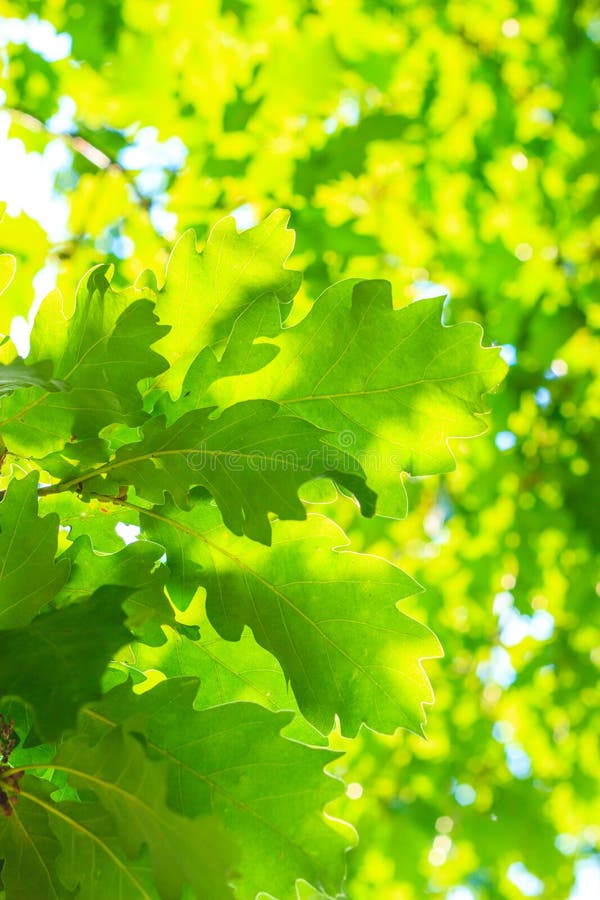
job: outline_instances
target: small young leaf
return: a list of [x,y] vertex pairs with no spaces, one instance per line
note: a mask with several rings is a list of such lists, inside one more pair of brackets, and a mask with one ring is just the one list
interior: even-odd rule
[[166,329],[158,325],[151,300],[145,298],[145,292],[134,288],[118,293],[110,288],[108,267],[100,266],[91,270],[78,286],[76,310],[71,319],[65,321],[60,294],[56,291],[48,296],[37,314],[31,337],[31,362],[49,359],[54,363],[54,376],[68,384],[69,390],[63,393],[50,393],[41,387],[33,387],[26,392],[20,391],[2,399],[0,410],[0,430],[9,449],[24,456],[40,459],[74,439],[96,438],[100,429],[112,423],[140,424],[145,419],[141,395],[137,387],[138,381],[161,373],[168,364],[149,347],[165,334]]
[[[174,611],[165,594],[164,585],[167,574],[166,567],[158,565],[164,550],[159,545],[146,541],[137,541],[113,553],[96,553],[88,536],[81,535],[61,557],[71,564],[71,575],[56,601],[60,606],[79,601],[107,583],[130,588],[130,593],[123,603],[123,608],[127,616],[126,625],[140,641],[155,646],[163,644],[166,639],[161,626],[168,625],[179,632],[181,626],[175,621]],[[184,628],[184,633],[194,633],[192,627]]]
[[293,233],[285,228],[290,214],[278,209],[262,223],[242,233],[238,233],[233,218],[225,218],[215,225],[201,254],[197,252],[193,230],[185,232],[174,247],[168,266],[165,284],[157,296],[156,307],[161,323],[171,326],[171,330],[160,342],[158,349],[168,360],[171,368],[155,381],[155,387],[168,389],[174,399],[178,397],[189,365],[203,348],[227,338],[236,317],[258,297],[267,292],[273,292],[281,304],[288,304],[297,292],[301,279],[300,273],[283,267],[293,247]]

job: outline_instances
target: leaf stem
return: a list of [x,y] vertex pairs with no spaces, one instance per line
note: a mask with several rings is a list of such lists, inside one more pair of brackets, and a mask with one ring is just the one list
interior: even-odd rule
[[29,131],[36,133],[43,133],[61,141],[99,170],[116,170],[126,179],[138,201],[145,209],[149,209],[151,200],[141,193],[129,171],[115,157],[108,154],[77,133],[61,132],[56,133],[50,130],[47,124],[41,119],[26,111],[13,107],[4,107],[4,110]]
[[[150,217],[151,199],[140,191],[132,174],[120,163],[116,157],[97,147],[79,133],[59,132],[53,132],[43,120],[24,110],[14,107],[4,107],[4,111],[25,128],[33,133],[43,133],[54,139],[62,141],[65,145],[85,159],[101,172],[116,171],[124,178],[135,197],[136,201],[147,213],[152,230],[167,251],[171,249],[171,243],[157,232]],[[77,235],[75,241],[80,240],[83,235]]]

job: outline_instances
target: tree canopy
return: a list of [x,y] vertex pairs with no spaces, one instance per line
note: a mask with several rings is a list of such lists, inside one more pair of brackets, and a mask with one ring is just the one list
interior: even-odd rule
[[0,126],[0,429],[2,453],[0,520],[0,681],[2,809],[0,856],[6,898],[256,896],[365,900],[566,898],[592,868],[599,849],[598,721],[600,500],[597,489],[600,352],[597,286],[600,235],[598,157],[600,19],[589,0],[530,0],[524,2],[381,0],[207,0],[196,8],[179,0],[151,4],[135,0],[0,0],[3,71]]

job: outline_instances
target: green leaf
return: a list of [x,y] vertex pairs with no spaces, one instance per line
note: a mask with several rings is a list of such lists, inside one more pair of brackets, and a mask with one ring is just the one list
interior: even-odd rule
[[93,498],[85,501],[78,495],[69,491],[61,493],[43,494],[41,498],[44,508],[52,511],[59,515],[61,523],[64,527],[69,529],[69,539],[74,542],[78,537],[85,535],[89,537],[95,550],[101,553],[111,553],[122,549],[124,542],[114,528],[119,522],[129,525],[139,525],[138,511]]
[[[48,821],[46,806],[52,803],[50,796],[55,786],[25,773],[20,782],[20,796],[10,816],[0,816],[0,862],[4,856],[4,865],[1,869],[0,891],[3,885],[8,900],[31,900],[36,897],[45,900],[63,900],[74,895],[59,881],[57,870],[57,857],[60,850],[60,844]],[[4,784],[0,776],[0,790]],[[37,798],[31,801],[30,796]]]
[[[163,503],[168,492],[180,507],[188,508],[188,491],[192,486],[203,485],[214,497],[223,515],[225,524],[234,532],[269,544],[271,531],[267,513],[274,512],[281,518],[298,520],[306,517],[305,509],[298,497],[298,488],[307,480],[323,476],[331,477],[360,497],[366,514],[373,514],[374,496],[366,487],[358,463],[345,452],[326,443],[327,433],[295,416],[280,415],[278,405],[268,401],[256,401],[237,405],[224,411],[216,420],[209,418],[213,408],[190,411],[167,428],[163,417],[156,417],[145,426],[142,441],[120,447],[113,459],[100,468],[74,478],[77,485],[86,484],[90,492],[119,496],[121,485],[133,485],[139,496],[153,503]],[[72,485],[69,481],[55,489],[61,490]],[[99,475],[108,476],[108,481],[100,479]]]
[[164,585],[167,574],[167,568],[159,564],[164,551],[161,546],[147,541],[134,542],[115,553],[95,553],[88,535],[81,535],[61,557],[69,562],[71,569],[69,580],[57,599],[61,606],[81,600],[106,584],[117,585],[129,588],[131,592],[122,605],[127,615],[126,625],[138,639],[153,646],[163,644],[166,640],[161,626],[165,625],[196,638],[198,631],[191,626],[180,626],[175,619],[174,611],[165,594]]
[[[260,396],[278,401],[285,409],[337,434],[337,445],[356,455],[378,497],[377,512],[398,518],[406,514],[406,497],[398,479],[401,472],[420,475],[450,471],[455,466],[448,439],[480,435],[486,427],[480,415],[487,409],[482,395],[497,385],[507,369],[497,350],[481,347],[482,329],[472,322],[449,327],[441,324],[443,298],[423,300],[394,311],[388,282],[347,280],[325,290],[299,325],[281,330],[271,343],[279,351],[271,363],[256,373],[216,380],[209,395],[220,405]],[[257,311],[239,319],[233,339],[239,356],[245,335],[249,351],[256,336]],[[273,300],[265,297],[259,304],[272,334]],[[225,366],[222,375],[230,375]]]
[[0,364],[0,397],[22,387],[37,386],[48,392],[63,391],[68,387],[64,382],[52,378],[53,363],[48,360],[39,362],[29,365],[20,357],[16,357],[13,361],[7,364]]
[[[286,200],[298,233],[294,267],[304,269],[305,282],[287,322],[298,323],[324,288],[343,277],[389,278],[398,308],[424,293],[449,291],[443,322],[479,322],[513,364],[502,390],[490,399],[492,433],[478,440],[450,439],[460,470],[445,477],[404,478],[410,513],[404,521],[358,518],[354,503],[319,495],[323,478],[300,489],[348,531],[353,547],[395,560],[429,589],[401,608],[443,630],[447,664],[427,666],[437,691],[426,742],[402,731],[386,739],[364,727],[354,742],[330,738],[348,752],[331,767],[354,786],[328,810],[357,824],[361,842],[349,856],[344,894],[353,900],[445,898],[468,886],[478,900],[522,897],[516,882],[551,900],[575,895],[600,838],[597,701],[600,636],[594,614],[600,522],[596,475],[600,467],[598,289],[600,185],[593,160],[600,158],[597,3],[445,4],[369,0],[285,3],[223,0],[195,8],[181,0],[154,4],[116,0],[9,0],[1,6],[12,38],[27,37],[31,46],[7,41],[2,50],[2,184],[13,209],[26,208],[41,224],[23,215],[0,222],[0,251],[17,258],[16,273],[0,299],[0,332],[7,333],[16,314],[34,320],[34,299],[55,276],[70,310],[76,283],[88,266],[107,258],[115,263],[115,286],[127,283],[148,265],[162,268],[171,238],[169,220],[205,239],[213,222],[233,208],[238,223]],[[119,657],[154,668],[149,680],[199,668],[204,705],[270,692],[279,665],[245,627],[239,643],[223,640],[192,607],[205,605],[200,589],[181,619],[200,622],[202,641],[192,644],[175,635],[161,648],[127,645]],[[169,425],[188,410],[213,404],[205,389],[217,376],[256,371],[274,359],[282,323],[276,300],[272,336],[258,320],[254,339],[205,348],[189,369],[177,405],[158,391],[144,395],[148,415],[166,414]],[[139,514],[123,504],[91,500],[87,506],[70,492],[41,500],[43,514],[60,506],[73,533],[90,533],[95,551],[122,549],[113,526]],[[72,478],[104,464],[124,441],[126,424],[102,430],[109,454],[95,456],[69,440],[67,463],[4,459],[0,489],[38,467],[42,483]],[[98,885],[95,900],[129,900],[133,888],[117,881]],[[191,306],[186,325],[214,304],[210,288]],[[102,851],[78,864],[109,878]],[[163,320],[177,319],[179,296],[174,294]],[[218,655],[220,663],[201,665],[202,646]],[[297,900],[325,896],[302,883]],[[42,882],[26,900],[42,900],[50,893]],[[371,355],[386,337],[373,326],[377,342],[363,347]],[[133,864],[149,878],[146,852]],[[0,346],[0,362],[9,363],[10,340]],[[399,489],[396,470],[390,478],[390,502]],[[282,679],[277,701],[294,696]],[[222,396],[221,409],[248,397]],[[123,671],[120,666],[105,673],[103,685]],[[34,13],[43,24],[14,21]],[[348,334],[334,335],[341,352]]]
[[345,840],[325,824],[321,812],[322,806],[345,790],[342,783],[323,774],[323,767],[337,757],[332,751],[305,746],[280,736],[279,731],[292,719],[292,713],[274,713],[252,703],[228,704],[196,712],[191,708],[198,689],[198,679],[174,678],[139,696],[132,693],[129,683],[115,688],[81,717],[93,731],[120,726],[143,735],[149,754],[168,763],[169,803],[179,812],[192,817],[209,813],[217,815],[243,848],[236,897],[252,900],[261,889],[282,900],[295,897],[294,882],[299,877],[318,883],[335,895],[339,890],[344,871]]
[[28,624],[48,602],[53,599],[69,576],[69,562],[65,560],[55,561],[58,541],[58,516],[53,513],[38,518],[38,472],[31,472],[25,478],[12,480],[0,505],[0,629],[14,628]]
[[[70,480],[74,483],[78,483],[78,478],[92,466],[99,466],[107,461],[111,455],[111,446],[105,438],[89,438],[89,439],[69,441],[62,449],[54,451],[43,458],[43,469],[53,477],[62,480]],[[48,492],[47,486],[41,493],[41,497],[45,497]]]
[[37,386],[2,399],[0,410],[0,430],[9,449],[19,454],[39,459],[70,441],[97,437],[100,429],[112,423],[139,424],[144,421],[142,398],[137,386],[139,381],[163,371],[167,363],[149,347],[163,336],[166,329],[158,325],[151,300],[145,298],[145,291],[134,288],[118,293],[110,288],[108,266],[99,266],[89,272],[79,285],[75,312],[69,321],[64,319],[61,296],[55,291],[47,297],[36,317],[31,337],[31,362],[48,359],[54,363],[54,376],[67,383],[70,390],[64,393],[50,393]]
[[[256,642],[249,627],[245,628],[238,642],[232,642],[221,637],[211,624],[206,614],[204,601],[198,594],[181,618],[186,622],[195,622],[200,631],[200,638],[193,640],[167,627],[165,645],[157,648],[138,643],[129,645],[122,654],[122,661],[140,671],[158,671],[168,679],[192,673],[200,678],[203,686],[195,701],[196,708],[205,708],[238,700],[260,704],[273,711],[299,711],[293,692],[282,677],[281,668],[275,657]],[[312,744],[326,744],[325,738],[298,713],[284,729],[286,736]]]
[[234,218],[223,218],[213,229],[201,254],[197,252],[194,232],[189,230],[180,237],[170,257],[164,286],[157,296],[156,307],[161,322],[171,326],[171,331],[160,341],[159,349],[171,366],[155,383],[155,387],[169,390],[174,400],[179,395],[186,372],[193,360],[203,347],[217,343],[227,338],[236,317],[258,297],[271,291],[284,306],[290,302],[298,289],[301,278],[300,273],[285,268],[284,264],[293,247],[293,233],[285,228],[290,214],[279,209],[257,226],[238,234]]
[[33,280],[35,276],[44,265],[49,247],[47,234],[38,221],[23,212],[17,216],[2,215],[6,204],[1,204],[0,209],[0,248],[3,252],[0,256],[0,334],[9,335],[12,321],[17,316],[27,317],[35,295]]
[[120,587],[107,586],[99,589],[86,601],[38,616],[28,626],[0,631],[0,703],[6,698],[19,699],[33,710],[38,733],[43,739],[52,740],[75,724],[78,708],[101,695],[101,678],[113,654],[133,637],[123,625],[125,615],[121,605],[130,592]]
[[88,800],[82,803],[64,802],[53,804],[52,809],[48,814],[52,829],[62,844],[62,849],[57,864],[58,874],[62,883],[70,888],[79,900],[103,900],[107,897],[121,897],[133,900],[154,900],[157,896],[153,881],[152,869],[145,852],[132,861],[123,852],[122,843],[113,819],[99,803]]
[[[218,819],[212,814],[191,818],[175,812],[166,803],[168,766],[166,762],[149,760],[138,739],[117,729],[111,729],[97,742],[91,745],[84,735],[77,733],[63,743],[53,765],[68,773],[70,784],[86,794],[92,790],[97,800],[85,800],[80,804],[62,803],[55,805],[58,812],[64,811],[76,822],[74,827],[65,822],[57,833],[68,855],[64,865],[73,885],[82,883],[83,897],[100,896],[96,885],[96,895],[91,892],[99,872],[93,867],[98,846],[108,858],[107,848],[119,848],[122,860],[138,862],[142,848],[146,848],[153,877],[159,896],[165,900],[178,900],[185,885],[190,885],[198,897],[208,897],[220,900],[234,896],[229,886],[238,854],[233,841],[225,835]],[[77,825],[82,820],[89,834],[83,834]],[[109,820],[113,827],[107,835]]]
[[10,284],[14,277],[16,270],[16,260],[13,254],[3,253],[0,256],[0,296]]
[[[230,335],[224,348],[218,356],[211,347],[206,347],[195,359],[188,370],[183,386],[182,393],[176,404],[170,404],[171,408],[183,411],[197,408],[205,403],[212,383],[216,381],[259,371],[269,364],[280,352],[279,347],[272,342],[264,341],[265,337],[275,338],[280,334],[282,321],[280,307],[275,296],[267,293],[248,306],[233,324]],[[169,416],[169,406],[164,402],[156,404],[159,409]]]
[[323,516],[310,516],[307,524],[275,522],[271,549],[232,535],[223,525],[216,508],[200,501],[191,512],[183,513],[171,505],[141,514],[144,531],[153,539],[165,546],[171,575],[168,588],[175,603],[182,608],[189,603],[199,584],[207,590],[207,614],[215,629],[228,640],[238,641],[246,624],[250,626],[258,643],[276,656],[290,682],[303,715],[324,734],[331,730],[337,713],[344,734],[355,734],[362,722],[379,731],[391,734],[400,724],[418,733],[423,719],[422,704],[432,700],[431,690],[420,660],[441,655],[436,637],[424,626],[398,611],[396,602],[421,590],[407,574],[385,560],[344,550],[348,542],[341,528]]

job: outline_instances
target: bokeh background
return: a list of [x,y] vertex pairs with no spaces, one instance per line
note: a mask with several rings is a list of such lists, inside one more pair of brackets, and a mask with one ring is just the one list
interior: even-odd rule
[[599,688],[600,638],[598,610],[600,342],[597,291],[600,233],[599,11],[589,0],[221,0],[93,0],[0,0],[0,197],[9,212],[0,225],[0,248],[18,257],[17,277],[0,299],[0,333],[11,334],[24,354],[37,303],[57,283],[70,304],[76,282],[93,262],[113,261],[118,285],[128,283],[148,266],[162,273],[174,236],[191,225],[202,242],[217,219],[231,213],[242,230],[278,207],[290,208],[298,239],[292,264],[306,274],[299,305],[306,308],[325,286],[348,274],[389,278],[398,306],[445,292],[445,321],[478,320],[511,367],[504,387],[491,398],[490,433],[473,441],[453,443],[458,469],[446,477],[406,480],[412,508],[406,521],[357,520],[354,505],[341,499],[328,511],[349,530],[354,547],[388,557],[416,577],[427,589],[403,607],[436,630],[445,648],[445,659],[427,664],[437,700],[428,712],[427,740],[402,732],[386,739],[364,730],[354,742],[331,741],[348,752],[337,768],[349,784],[345,798],[331,812],[355,823],[361,842],[348,856],[350,900],[419,900],[430,895],[455,900],[532,897],[593,900],[600,896]]

